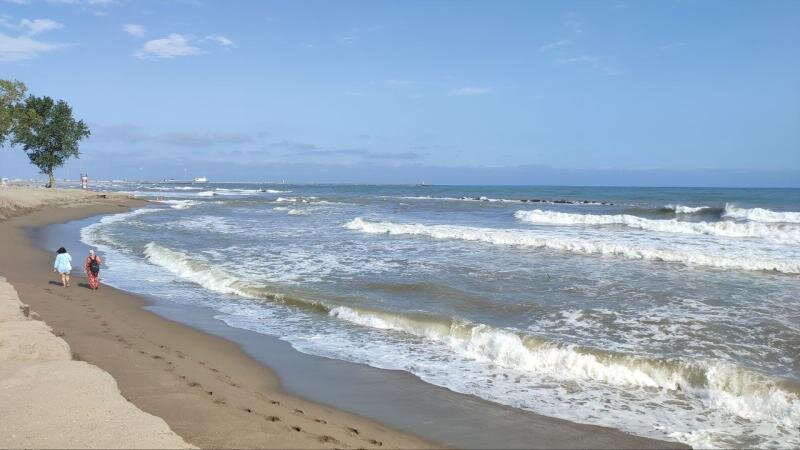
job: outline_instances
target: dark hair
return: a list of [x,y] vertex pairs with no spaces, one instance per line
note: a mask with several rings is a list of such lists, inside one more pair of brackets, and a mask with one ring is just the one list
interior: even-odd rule
[[60,247],[57,251],[58,255],[59,254],[67,253],[66,249],[64,247]]

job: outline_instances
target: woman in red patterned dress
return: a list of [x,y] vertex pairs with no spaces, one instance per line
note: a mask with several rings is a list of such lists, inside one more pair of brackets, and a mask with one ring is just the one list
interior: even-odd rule
[[102,261],[100,257],[96,255],[94,250],[90,250],[84,266],[85,271],[89,284],[90,289],[95,290],[99,289],[99,271]]

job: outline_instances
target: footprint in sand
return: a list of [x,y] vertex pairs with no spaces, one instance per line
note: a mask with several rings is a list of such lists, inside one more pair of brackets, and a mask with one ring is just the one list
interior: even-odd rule
[[331,443],[338,444],[341,442],[336,439],[330,436],[327,435],[323,435],[319,437],[319,441],[325,443]]

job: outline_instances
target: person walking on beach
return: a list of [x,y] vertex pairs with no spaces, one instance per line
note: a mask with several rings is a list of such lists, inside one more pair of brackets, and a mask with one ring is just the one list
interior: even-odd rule
[[99,289],[99,276],[100,266],[102,263],[101,257],[97,256],[94,250],[89,250],[89,254],[85,262],[84,269],[87,276],[88,281],[90,289],[95,290]]
[[62,285],[64,287],[69,287],[70,273],[72,269],[71,263],[72,259],[70,254],[66,250],[63,246],[57,250],[57,254],[55,259],[53,268],[53,272],[57,272],[61,275]]

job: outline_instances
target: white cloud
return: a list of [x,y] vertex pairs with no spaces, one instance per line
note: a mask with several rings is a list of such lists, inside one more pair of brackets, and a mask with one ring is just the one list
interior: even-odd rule
[[141,38],[145,36],[146,32],[144,26],[136,24],[124,24],[122,28],[127,33],[132,36]]
[[572,44],[572,39],[563,39],[561,40],[541,45],[539,49],[543,52],[547,52],[562,47],[567,46]]
[[14,3],[12,4],[23,5],[28,4],[31,2],[28,0],[2,0],[8,3]]
[[26,19],[22,19],[20,22],[19,28],[27,30],[26,34],[30,36],[56,29],[62,28],[63,25],[51,19],[36,19],[32,20]]
[[580,55],[582,56],[570,57],[561,57],[556,60],[559,64],[566,64],[585,63],[594,64],[598,63],[600,59],[596,56]]
[[55,51],[67,46],[64,44],[39,41],[27,36],[12,37],[0,32],[0,61],[18,61],[32,58],[40,54]]
[[472,87],[468,86],[453,90],[451,93],[452,95],[463,96],[471,96],[484,95],[493,92],[493,89],[486,87]]
[[189,40],[183,35],[177,33],[173,33],[164,38],[147,41],[141,49],[135,53],[135,56],[141,59],[156,58],[172,58],[180,56],[184,56],[197,55],[202,53],[201,49],[190,44]]
[[225,47],[235,47],[234,42],[230,39],[224,36],[220,35],[208,35],[203,40],[212,41],[216,43]]

